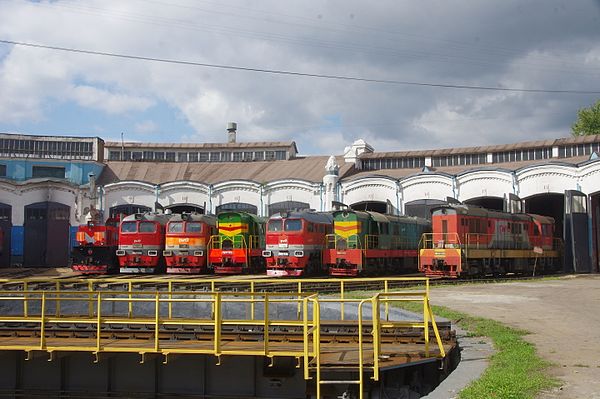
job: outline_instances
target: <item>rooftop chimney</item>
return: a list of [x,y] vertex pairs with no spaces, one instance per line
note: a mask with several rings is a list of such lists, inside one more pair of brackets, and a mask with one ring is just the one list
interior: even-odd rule
[[236,137],[237,123],[233,122],[229,122],[227,125],[228,137],[228,143],[236,143]]

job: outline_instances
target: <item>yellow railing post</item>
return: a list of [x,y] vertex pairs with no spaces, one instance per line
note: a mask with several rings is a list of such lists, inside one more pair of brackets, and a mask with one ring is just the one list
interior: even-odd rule
[[97,332],[96,353],[100,352],[101,348],[101,292],[97,292],[97,311],[96,309],[97,315]]
[[359,399],[363,399],[364,369],[364,351],[363,344],[364,346],[363,337],[363,323],[362,312],[363,306],[366,300],[362,300],[358,306],[358,344],[359,360],[358,364],[359,372]]
[[221,347],[220,343],[221,337],[221,293],[213,292],[213,303],[214,325],[214,354],[219,357]]
[[254,296],[255,288],[255,283],[256,282],[252,281],[250,283],[250,289],[252,294],[251,297],[251,301],[250,305],[251,309],[251,320],[255,320],[255,294]]
[[298,294],[299,294],[297,298],[297,320],[300,320],[302,308],[301,310],[301,301],[302,285],[301,281],[298,281],[297,286]]
[[372,298],[372,327],[373,345],[374,371],[373,380],[378,381],[379,379],[379,369],[380,343],[380,318],[379,293]]
[[264,332],[263,336],[264,342],[264,355],[268,357],[269,351],[269,293],[264,292]]
[[320,306],[318,300],[313,299],[313,348],[315,353],[316,373],[316,394],[317,398],[321,399],[321,380],[320,357]]
[[168,306],[168,318],[171,319],[172,319],[172,304],[173,294],[172,296],[173,286],[172,281],[169,281],[168,284],[168,289],[169,293],[168,298],[169,299]]
[[159,329],[160,307],[160,292],[156,290],[155,297],[155,328],[154,347],[154,351],[157,352],[159,351]]
[[40,326],[40,350],[43,350],[45,347],[45,325],[46,295],[45,291],[42,291],[41,296],[41,305]]
[[133,311],[132,292],[133,285],[132,281],[129,281],[128,284],[128,299],[129,297],[128,306],[128,316],[130,319],[133,315]]
[[306,380],[310,379],[309,372],[309,346],[308,342],[309,338],[308,333],[308,297],[303,299],[303,339],[304,361],[304,379]]
[[[212,319],[215,315],[215,311],[216,303],[217,302],[213,301],[211,303],[211,317]],[[211,280],[211,292],[214,293],[216,292],[215,287],[215,280]]]
[[425,353],[428,358],[429,355],[429,328],[428,319],[429,315],[428,308],[428,294],[426,293],[423,297],[423,325],[424,331],[425,349]]
[[344,281],[340,281],[340,300],[341,298],[340,305],[340,320],[345,320],[345,306],[344,308],[345,302],[344,304],[345,294]]
[[436,339],[437,344],[440,351],[440,357],[443,358],[445,357],[445,350],[440,336],[439,331],[436,324],[431,306],[429,302],[427,300],[427,304],[430,317],[432,325]]

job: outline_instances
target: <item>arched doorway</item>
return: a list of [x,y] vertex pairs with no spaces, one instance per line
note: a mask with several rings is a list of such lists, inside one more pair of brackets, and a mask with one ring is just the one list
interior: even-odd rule
[[12,208],[9,204],[0,203],[0,249],[0,267],[10,267],[11,242],[12,222]]
[[438,206],[447,204],[447,202],[442,200],[432,199],[420,199],[408,202],[404,206],[405,210],[404,213],[408,216],[414,216],[423,218],[427,219],[431,219],[431,209]]
[[310,209],[310,204],[302,202],[296,201],[282,201],[284,202],[273,203],[268,206],[268,215],[270,216],[276,213],[284,212],[294,210],[305,210]]
[[492,210],[503,211],[504,207],[504,199],[497,197],[477,197],[479,198],[474,198],[464,201],[465,204],[479,206],[488,209]]
[[165,206],[165,210],[169,209],[172,213],[176,214],[189,213],[194,213],[204,214],[205,212],[204,207],[199,205],[193,204],[172,204],[174,205]]
[[66,205],[53,202],[42,202],[25,206],[24,235],[24,267],[62,267],[67,266],[69,255],[69,231],[70,207]]
[[563,238],[564,207],[564,194],[552,193],[546,193],[533,196],[525,199],[525,212],[553,217],[555,221],[555,231],[554,236]]
[[232,211],[236,211],[249,213],[257,215],[258,214],[258,210],[257,206],[247,203],[235,202],[233,203],[228,203],[220,205],[216,207],[216,213],[218,214],[221,212]]
[[381,201],[363,201],[350,205],[350,209],[361,211],[370,211],[382,213],[386,214],[390,214],[394,213],[394,211],[389,203]]
[[130,215],[135,213],[139,213],[150,212],[151,208],[143,205],[131,204],[120,205],[114,206],[109,209],[109,217],[112,218],[116,217],[121,214],[122,215]]

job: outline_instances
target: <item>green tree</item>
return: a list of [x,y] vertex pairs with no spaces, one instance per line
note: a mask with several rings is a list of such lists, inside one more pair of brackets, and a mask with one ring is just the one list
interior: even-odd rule
[[581,108],[578,112],[578,118],[572,126],[572,135],[576,136],[593,135],[600,134],[600,99],[595,104],[587,108]]

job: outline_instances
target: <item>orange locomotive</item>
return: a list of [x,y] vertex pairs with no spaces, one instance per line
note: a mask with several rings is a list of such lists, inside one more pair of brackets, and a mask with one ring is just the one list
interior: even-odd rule
[[76,245],[72,248],[71,259],[72,270],[84,274],[106,274],[115,272],[117,268],[117,264],[115,252],[118,245],[118,233],[119,217],[114,218],[110,218],[104,223],[101,222],[101,218],[99,213],[92,210],[86,217],[88,220],[86,224],[78,226],[76,234]]
[[554,238],[554,218],[526,213],[515,214],[491,210],[479,207],[460,204],[443,205],[432,210],[432,233],[424,234],[420,243],[419,270],[429,277],[447,277],[456,278],[462,275],[474,275],[517,273],[529,273],[554,271],[558,269],[560,262],[560,241]]
[[216,217],[211,215],[205,215],[194,213],[186,213],[179,215],[174,215],[168,222],[166,231],[165,248],[163,253],[167,269],[167,273],[198,274],[207,272],[207,259],[208,255],[207,246],[211,236],[215,234],[216,230]]

